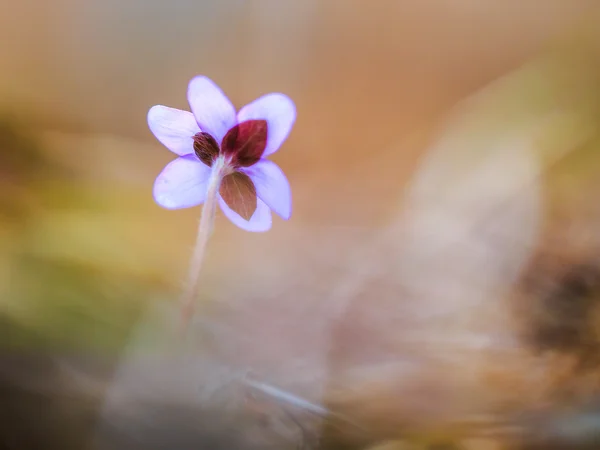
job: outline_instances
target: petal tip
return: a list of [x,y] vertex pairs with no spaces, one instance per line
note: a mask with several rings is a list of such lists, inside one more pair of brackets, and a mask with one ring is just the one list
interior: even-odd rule
[[193,207],[198,205],[184,205],[176,203],[168,196],[155,193],[153,193],[153,197],[156,204],[163,209],[172,211],[174,210],[185,209]]
[[230,208],[220,195],[218,198],[220,208],[226,217],[237,227],[245,231],[258,233],[270,230],[272,226],[272,217],[270,208],[263,202],[259,199],[257,204],[257,208],[250,220],[245,220],[237,213]]
[[234,106],[221,88],[211,79],[203,75],[198,75],[191,79],[188,85],[187,98],[193,114],[197,123],[202,130],[212,135],[217,142],[221,142],[226,133],[236,122],[236,112]]
[[267,204],[269,208],[284,220],[289,220],[292,213],[292,191],[288,180],[285,174],[277,164],[267,159],[262,159],[257,163],[246,170],[256,188],[258,197]]
[[286,220],[286,221],[290,219],[292,215],[292,206],[291,191],[288,190],[287,195],[288,198],[286,202],[280,203],[280,207],[275,210],[273,210],[276,214],[284,220]]
[[147,122],[149,129],[156,139],[164,145],[168,149],[179,156],[182,156],[193,153],[193,136],[200,131],[193,115],[191,112],[165,106],[161,105],[154,105],[148,110],[147,117]]
[[152,130],[155,124],[156,119],[159,114],[159,110],[165,106],[159,105],[153,105],[155,106],[150,107],[147,114],[146,119],[147,117],[147,123],[150,129]]
[[210,169],[194,157],[188,156],[184,156],[176,159],[167,164],[156,178],[152,189],[154,201],[163,208],[169,210],[182,209],[197,206],[205,202],[206,184],[210,173]]
[[169,198],[169,197],[162,192],[166,183],[161,173],[156,179],[153,186],[153,193],[152,191],[153,198],[156,204],[162,208],[167,210],[171,210],[178,209]]
[[287,95],[279,92],[269,94],[279,102],[280,102],[283,107],[287,108],[287,114],[289,114],[289,118],[292,125],[295,122],[297,114],[295,102]]
[[170,203],[168,199],[163,196],[158,194],[155,191],[153,194],[153,198],[156,204],[160,207],[167,210],[171,210],[180,209],[171,203]]
[[268,223],[264,223],[262,227],[246,228],[238,227],[243,229],[246,231],[254,233],[265,233],[271,230],[272,226],[272,222],[270,220]]
[[291,210],[286,213],[282,213],[280,216],[283,220],[287,220],[286,221],[290,219],[292,214],[292,212]]
[[195,82],[200,82],[200,81],[204,82],[208,82],[212,84],[215,84],[213,80],[204,75],[196,75],[190,80],[189,84],[191,84]]
[[213,91],[217,91],[225,96],[224,92],[222,90],[216,82],[206,76],[202,75],[196,75],[189,81],[187,90],[188,96],[188,100],[190,100],[190,95],[193,95],[193,91],[199,88],[209,89]]
[[262,119],[268,121],[268,132],[267,145],[262,156],[265,157],[276,152],[287,138],[296,121],[296,108],[294,102],[286,95],[282,93],[276,92],[267,94],[246,105],[238,112],[237,116],[238,122],[255,119]]

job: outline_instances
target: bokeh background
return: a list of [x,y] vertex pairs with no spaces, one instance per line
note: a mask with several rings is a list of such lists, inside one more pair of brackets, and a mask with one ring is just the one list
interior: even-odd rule
[[[0,396],[0,447],[9,449],[54,448],[374,448],[435,448],[511,448],[540,430],[534,426],[513,433],[519,414],[581,403],[599,389],[593,371],[581,392],[575,344],[549,356],[526,342],[530,313],[516,314],[514,306],[536,309],[536,292],[516,290],[526,300],[512,301],[514,287],[540,254],[552,253],[552,268],[598,255],[596,190],[600,164],[596,153],[600,101],[600,10],[595,0],[375,0],[318,0],[26,1],[0,3]],[[182,344],[173,323],[201,209],[166,211],[154,204],[151,193],[153,179],[173,156],[154,139],[146,125],[147,110],[156,103],[186,109],[186,83],[199,73],[214,79],[239,107],[267,92],[282,91],[295,100],[299,116],[289,139],[274,158],[292,183],[294,213],[289,223],[275,218],[272,231],[262,234],[243,233],[219,214],[203,272],[195,333]],[[249,374],[260,383],[290,392],[333,414],[310,413],[280,392],[251,389],[242,380]]]

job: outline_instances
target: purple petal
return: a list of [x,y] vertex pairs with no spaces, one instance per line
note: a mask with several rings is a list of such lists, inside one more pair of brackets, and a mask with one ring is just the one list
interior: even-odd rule
[[227,205],[219,194],[219,204],[224,214],[228,218],[237,226],[247,231],[256,232],[263,232],[267,231],[271,228],[272,222],[271,212],[269,208],[261,199],[257,199],[257,208],[249,221],[246,220],[230,208]]
[[198,124],[203,131],[212,135],[219,144],[220,144],[227,131],[236,124],[235,108],[220,88],[211,80],[203,76],[197,76],[190,81],[188,88],[188,100],[194,115]]
[[254,165],[243,170],[250,178],[254,184],[258,197],[268,205],[273,211],[286,220],[290,219],[291,213],[291,191],[289,183],[283,171],[274,162],[263,159]]
[[154,135],[163,145],[176,154],[182,156],[194,153],[193,144],[193,136],[200,131],[193,114],[190,112],[176,109],[160,105],[155,105],[149,111],[147,117],[148,124],[150,129]]
[[207,185],[211,170],[208,166],[199,161],[195,155],[187,155],[176,159],[168,164],[159,175],[156,179],[153,190],[154,198],[157,204],[167,209],[177,209],[186,208],[199,205],[205,201],[207,190]]
[[268,131],[267,144],[264,152],[262,156],[265,157],[277,151],[289,134],[296,118],[296,110],[293,101],[288,97],[283,94],[277,93],[272,93],[261,97],[242,108],[237,115],[238,122],[255,119],[255,120],[262,119],[267,121],[268,125]]

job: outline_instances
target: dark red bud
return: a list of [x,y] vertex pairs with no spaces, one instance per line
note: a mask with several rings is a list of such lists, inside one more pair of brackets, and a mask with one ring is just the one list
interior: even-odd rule
[[201,132],[196,134],[193,138],[194,141],[193,146],[195,153],[200,160],[207,165],[211,167],[219,152],[219,148],[217,143],[215,139],[209,134],[205,132]]

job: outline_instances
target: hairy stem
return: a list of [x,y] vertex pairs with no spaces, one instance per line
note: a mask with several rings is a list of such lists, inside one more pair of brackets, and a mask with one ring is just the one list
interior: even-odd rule
[[207,194],[205,202],[202,211],[197,234],[196,242],[190,263],[187,284],[182,296],[182,307],[181,312],[183,324],[183,330],[186,330],[194,314],[196,301],[198,296],[200,275],[202,265],[206,252],[208,242],[213,230],[214,222],[216,211],[217,196],[224,173],[225,163],[222,158],[217,158],[213,165],[208,183]]

